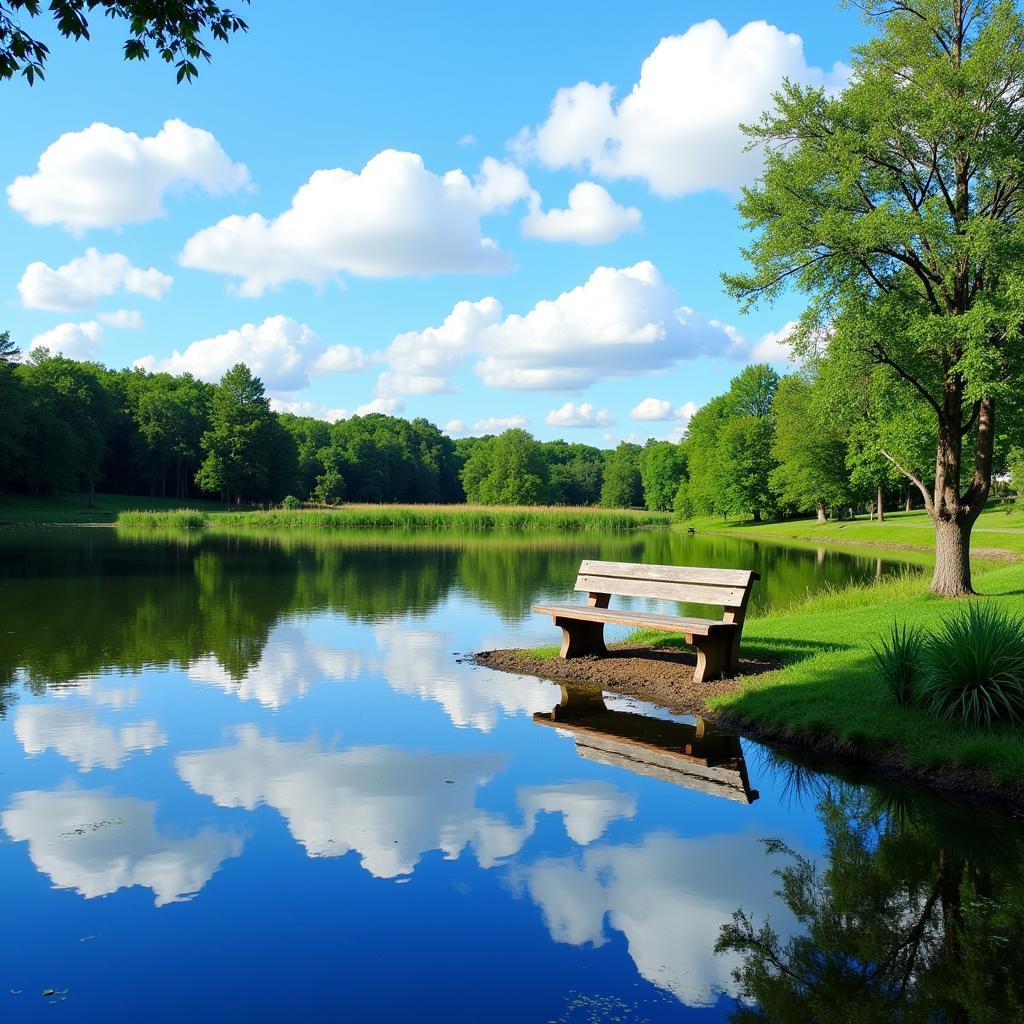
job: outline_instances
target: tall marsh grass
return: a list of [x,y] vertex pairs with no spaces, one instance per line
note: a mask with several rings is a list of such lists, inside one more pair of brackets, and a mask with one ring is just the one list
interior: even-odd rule
[[588,508],[454,505],[346,505],[333,508],[231,512],[217,515],[211,524],[219,528],[237,528],[275,530],[309,529],[322,530],[368,529],[410,529],[476,532],[509,531],[518,532],[551,530],[560,532],[605,531],[621,531],[670,526],[670,514]]
[[192,509],[175,509],[156,511],[128,510],[117,513],[116,524],[119,527],[135,529],[191,530],[205,528],[208,524],[208,516],[204,512]]

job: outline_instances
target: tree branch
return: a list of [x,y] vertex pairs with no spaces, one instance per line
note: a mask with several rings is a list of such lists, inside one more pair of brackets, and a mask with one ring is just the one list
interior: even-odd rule
[[925,485],[914,473],[909,470],[884,449],[879,449],[880,453],[917,487],[924,499],[926,509],[929,515],[934,518],[934,502]]

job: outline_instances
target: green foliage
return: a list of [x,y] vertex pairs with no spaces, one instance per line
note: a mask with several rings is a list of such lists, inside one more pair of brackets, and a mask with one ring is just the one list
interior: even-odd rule
[[[796,288],[809,297],[809,307],[794,338],[797,354],[810,359],[828,353],[855,387],[865,379],[865,367],[878,369],[902,412],[919,403],[932,423],[934,478],[929,485],[909,464],[902,467],[925,498],[937,525],[957,526],[961,543],[940,549],[932,589],[953,596],[971,592],[968,533],[986,501],[991,480],[999,407],[1017,408],[1024,383],[1024,205],[1018,185],[1024,173],[1024,16],[1014,3],[991,0],[865,0],[862,6],[881,30],[854,51],[849,86],[835,94],[787,80],[760,121],[745,130],[765,157],[758,185],[744,191],[739,210],[754,239],[744,251],[749,271],[724,277],[729,291],[748,306]],[[874,437],[864,450],[876,455]]]
[[541,446],[527,431],[520,429],[510,429],[497,436],[484,439],[475,447],[461,470],[460,476],[468,502],[492,505],[536,505],[546,502],[548,488],[547,467]]
[[851,501],[851,491],[846,466],[847,448],[835,417],[822,401],[818,381],[807,374],[793,374],[782,378],[772,404],[775,432],[772,448],[772,457],[776,464],[769,474],[769,486],[782,508],[805,513],[818,511],[823,518],[829,509],[841,509]]
[[293,511],[301,508],[302,502],[298,498],[293,495],[287,495],[282,501],[282,508],[289,511]]
[[[62,37],[75,40],[90,39],[87,13],[97,9],[108,18],[128,22],[129,35],[123,45],[124,60],[146,60],[153,51],[167,63],[175,65],[177,82],[190,81],[198,75],[197,60],[211,60],[211,55],[202,38],[207,31],[214,40],[226,43],[233,33],[247,31],[247,24],[229,9],[209,0],[163,0],[159,4],[148,0],[87,0],[50,0],[46,7]],[[36,79],[43,79],[50,48],[25,29],[23,19],[43,16],[43,0],[8,0],[0,9],[0,80],[10,79],[18,72],[32,85]]]
[[910,706],[916,700],[915,683],[918,677],[926,639],[920,629],[900,624],[894,620],[887,635],[883,635],[877,646],[872,643],[872,649],[878,669],[889,692],[898,707]]
[[541,443],[542,454],[548,465],[548,500],[553,504],[576,505],[596,505],[599,501],[604,472],[604,454],[600,449],[587,445],[556,440]]
[[998,722],[1020,720],[1024,715],[1024,620],[998,606],[973,602],[960,612],[947,618],[926,643],[924,668],[918,688],[919,699],[923,707],[941,717],[987,728]]
[[691,418],[685,446],[690,482],[688,498],[694,513],[700,515],[748,515],[757,520],[774,510],[775,500],[769,478],[775,465],[772,453],[775,431],[773,409],[779,376],[766,365],[752,365],[734,378],[727,393],[707,403]]
[[649,510],[668,511],[672,510],[679,487],[686,474],[686,454],[680,445],[667,442],[661,442],[650,440],[644,447],[639,458],[639,469],[642,485],[644,504]]
[[1024,447],[1014,447],[1009,451],[1006,461],[1007,470],[1011,478],[1011,485],[1019,501],[1024,495]]
[[205,457],[196,476],[196,483],[205,490],[221,493],[238,501],[272,496],[283,481],[289,487],[294,479],[296,458],[294,441],[272,413],[261,381],[243,364],[239,363],[225,373],[213,396],[210,409],[210,427],[201,437],[201,449]]
[[640,470],[640,462],[642,450],[639,445],[622,441],[606,460],[600,498],[602,506],[606,508],[632,508],[643,504],[643,488]]

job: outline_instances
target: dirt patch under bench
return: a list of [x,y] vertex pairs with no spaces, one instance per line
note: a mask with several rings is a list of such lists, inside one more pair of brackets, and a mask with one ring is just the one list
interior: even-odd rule
[[582,687],[599,687],[609,692],[625,694],[655,703],[675,712],[685,714],[706,713],[705,700],[710,697],[735,692],[745,687],[744,677],[769,671],[779,665],[751,659],[741,659],[737,678],[695,684],[693,678],[697,658],[692,652],[668,646],[658,647],[624,644],[609,645],[607,657],[576,657],[569,660],[539,657],[523,650],[496,650],[478,653],[473,659],[477,664],[502,671],[535,676]]

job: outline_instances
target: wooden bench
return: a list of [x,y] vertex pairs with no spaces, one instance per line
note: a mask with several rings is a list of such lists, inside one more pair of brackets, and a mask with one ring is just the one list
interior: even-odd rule
[[[574,589],[589,594],[588,604],[572,603],[534,606],[533,612],[552,615],[553,623],[564,631],[560,655],[564,659],[587,655],[607,655],[603,631],[606,622],[685,634],[686,642],[695,647],[697,654],[696,683],[734,675],[738,669],[740,639],[744,617],[753,583],[761,577],[755,571],[583,560]],[[609,608],[611,596],[639,597],[722,607],[722,619],[712,619]]]

